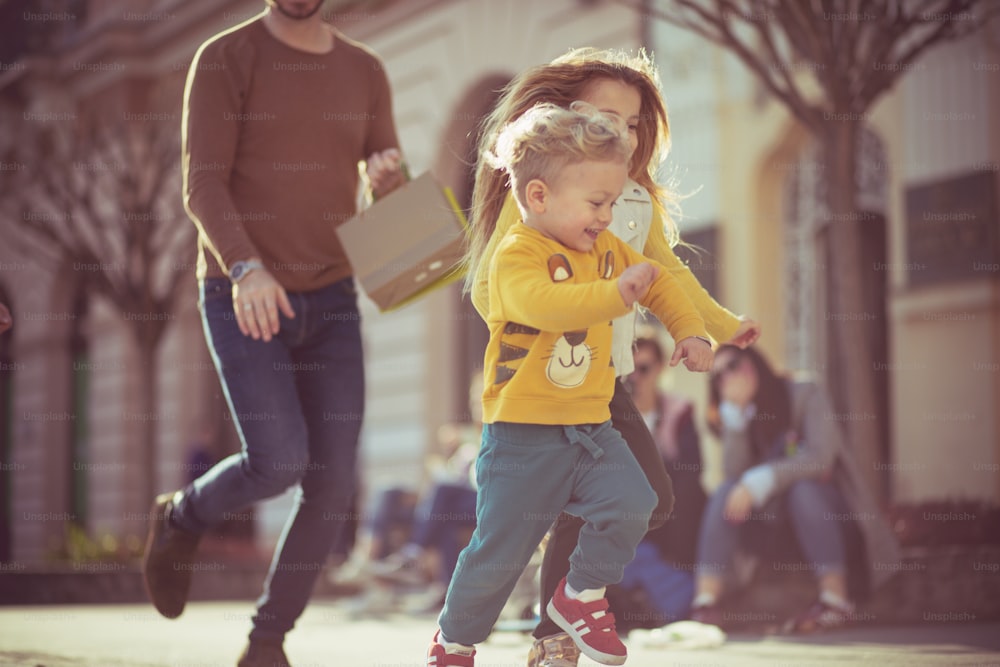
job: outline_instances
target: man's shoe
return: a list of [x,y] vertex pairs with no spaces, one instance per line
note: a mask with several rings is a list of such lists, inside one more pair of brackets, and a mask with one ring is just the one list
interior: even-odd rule
[[565,632],[536,639],[529,653],[527,667],[577,667],[580,653],[572,638]]
[[163,494],[156,498],[151,511],[149,532],[144,554],[142,571],[146,590],[157,611],[167,618],[176,618],[183,612],[189,593],[192,571],[191,562],[201,535],[180,528],[172,524],[170,517],[173,506],[173,494]]
[[426,664],[427,667],[474,667],[474,658],[476,653],[474,649],[468,654],[460,653],[447,653],[445,647],[437,641],[441,632],[439,629],[435,634],[430,646],[428,650]]
[[288,660],[283,650],[281,640],[270,641],[266,640],[251,640],[246,647],[238,662],[236,667],[290,667]]
[[589,602],[567,598],[565,594],[566,579],[564,577],[557,586],[555,593],[547,606],[549,617],[572,638],[577,647],[586,655],[599,663],[609,665],[622,665],[627,659],[627,649],[618,636],[615,627],[615,619],[605,598]]

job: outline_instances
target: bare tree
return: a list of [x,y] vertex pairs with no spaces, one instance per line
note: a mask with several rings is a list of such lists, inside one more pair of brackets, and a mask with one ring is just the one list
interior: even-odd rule
[[102,297],[121,313],[136,346],[140,377],[137,399],[141,441],[134,444],[140,449],[142,498],[150,498],[156,489],[157,437],[157,351],[171,322],[175,319],[185,290],[191,288],[192,273],[183,261],[194,257],[194,228],[185,217],[180,196],[179,123],[175,114],[104,112],[77,119],[74,113],[26,113],[7,157],[20,168],[0,191],[7,213],[7,224],[13,227],[4,234],[23,255],[55,271],[76,267],[89,295]]
[[[827,180],[825,191],[827,233],[831,276],[829,303],[837,313],[862,313],[865,299],[860,250],[863,224],[868,217],[859,211],[856,166],[862,122],[875,103],[932,47],[968,36],[983,27],[1000,9],[1000,4],[976,0],[716,0],[616,0],[646,14],[695,33],[735,55],[761,83],[817,141]],[[864,415],[877,404],[873,354],[863,318],[846,318],[834,325],[831,342],[841,375],[837,402],[853,414]],[[870,419],[844,420],[872,489],[885,494],[874,464],[879,461],[879,426]]]

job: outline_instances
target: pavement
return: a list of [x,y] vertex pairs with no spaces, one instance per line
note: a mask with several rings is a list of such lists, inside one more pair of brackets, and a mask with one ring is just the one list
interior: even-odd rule
[[[171,621],[161,617],[148,605],[0,606],[0,667],[234,667],[248,631],[252,602],[193,602],[179,619]],[[772,637],[733,635],[723,646],[713,649],[664,649],[630,641],[629,667],[822,667],[865,665],[1000,667],[1000,622],[972,623],[955,620],[900,627],[860,626],[811,637]],[[426,646],[436,627],[434,615],[418,616],[395,615],[382,618],[356,616],[343,601],[313,601],[285,643],[292,667],[422,667]],[[476,667],[523,667],[531,639],[521,633],[496,633],[478,648]],[[590,667],[597,664],[582,658],[579,665]]]

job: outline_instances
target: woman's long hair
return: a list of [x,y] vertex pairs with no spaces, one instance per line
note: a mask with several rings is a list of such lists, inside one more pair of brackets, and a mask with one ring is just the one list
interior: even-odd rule
[[[764,459],[777,439],[784,436],[792,425],[791,402],[787,377],[776,372],[760,352],[753,347],[745,349],[730,345],[721,345],[717,351],[717,355],[725,351],[730,351],[739,358],[749,360],[756,372],[758,379],[758,386],[753,402],[756,407],[756,414],[750,423],[749,429],[750,441],[757,461]],[[719,387],[720,383],[719,378],[713,377],[710,383],[710,391],[707,419],[709,428],[717,437],[722,432],[719,408],[721,399]]]
[[493,153],[496,139],[501,129],[537,104],[545,102],[568,108],[572,102],[581,98],[588,87],[601,79],[615,80],[634,88],[640,93],[640,117],[637,130],[638,145],[630,160],[629,175],[649,192],[664,222],[662,229],[650,230],[649,247],[666,253],[679,239],[676,227],[665,206],[674,206],[675,198],[656,182],[656,171],[668,152],[670,138],[667,112],[662,98],[657,70],[650,56],[641,50],[635,57],[624,52],[585,48],[573,50],[550,63],[528,69],[505,86],[495,109],[483,121],[479,140],[468,247],[465,261],[466,277],[465,290],[470,291],[474,282],[477,268],[492,234],[510,186],[507,175],[491,166],[482,156]]

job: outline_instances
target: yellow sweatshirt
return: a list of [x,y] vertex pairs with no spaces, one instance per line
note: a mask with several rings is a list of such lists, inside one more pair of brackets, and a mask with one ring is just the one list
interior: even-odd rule
[[[599,235],[591,252],[576,252],[520,222],[512,227],[498,245],[488,271],[489,311],[485,319],[490,332],[484,365],[483,421],[565,425],[600,423],[610,418],[609,405],[614,389],[615,370],[611,362],[612,319],[629,312],[618,289],[617,279],[627,266],[649,261],[607,230]],[[656,315],[677,341],[693,336],[706,336],[704,322],[671,272],[653,261],[659,273],[641,303]]]
[[[725,342],[732,338],[739,326],[739,320],[735,315],[717,303],[701,285],[688,266],[681,261],[672,251],[664,253],[652,253],[648,242],[644,253],[646,257],[662,264],[678,281],[698,312],[704,320],[706,328],[711,337],[719,342]],[[488,244],[478,268],[471,294],[472,303],[485,321],[490,305],[490,294],[488,286],[488,272],[491,259],[494,255],[499,244],[508,230],[521,220],[521,216],[512,193],[508,193],[505,203],[498,218],[495,231]],[[662,220],[653,209],[651,225],[663,225]]]

